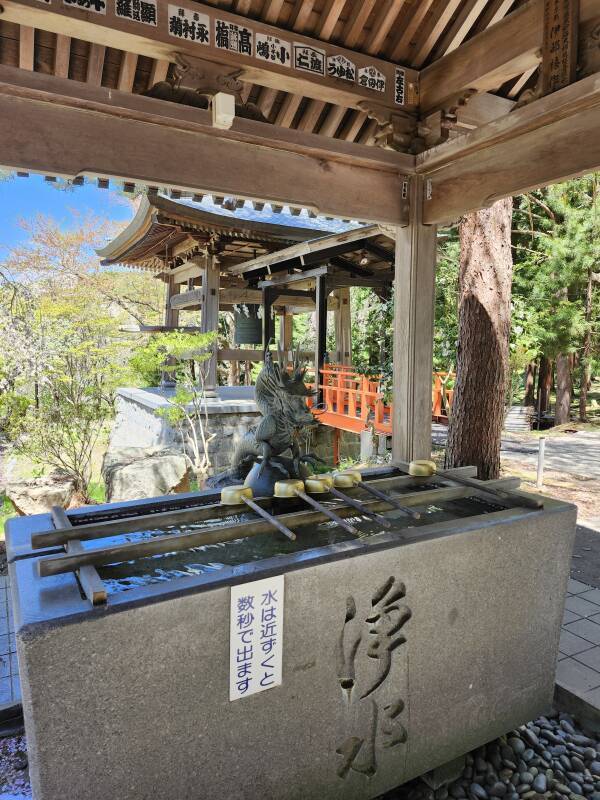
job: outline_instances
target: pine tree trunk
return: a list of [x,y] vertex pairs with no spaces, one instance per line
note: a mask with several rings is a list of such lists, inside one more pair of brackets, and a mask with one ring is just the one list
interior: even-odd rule
[[559,354],[556,359],[556,396],[555,425],[561,425],[570,421],[570,410],[572,383],[571,378],[571,360],[569,354]]
[[512,269],[511,236],[512,198],[497,201],[491,208],[468,214],[461,220],[459,231],[461,247],[459,293],[459,326],[457,372],[446,454],[446,467],[475,465],[482,480],[499,477],[501,433],[503,426],[509,362],[509,342]]
[[538,398],[536,407],[542,415],[549,409],[549,402],[552,383],[552,371],[553,367],[552,360],[547,358],[546,356],[542,356],[540,360],[539,376],[538,381]]
[[533,406],[534,404],[536,370],[536,366],[535,362],[530,362],[527,366],[525,380],[525,393],[523,403],[524,406]]
[[587,403],[591,374],[591,369],[590,365],[592,346],[592,332],[591,327],[592,311],[593,289],[593,274],[591,268],[588,271],[588,278],[586,287],[585,306],[585,318],[587,325],[584,336],[583,345],[580,363],[580,384],[579,407],[579,419],[584,422],[587,421]]

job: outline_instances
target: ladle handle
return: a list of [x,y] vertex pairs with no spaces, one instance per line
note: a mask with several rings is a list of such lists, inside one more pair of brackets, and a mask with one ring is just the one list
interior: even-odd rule
[[387,519],[376,512],[366,508],[361,502],[341,492],[336,487],[330,487],[329,490],[331,494],[341,500],[346,504],[355,508],[364,515],[376,521],[384,527],[388,528],[391,527],[391,522]]
[[292,541],[296,539],[296,534],[288,528],[254,501],[246,497],[242,497],[245,504],[261,517],[269,522],[282,533]]
[[419,519],[421,515],[416,511],[401,504],[392,497],[360,480],[357,485],[374,496],[388,503],[397,509],[405,513],[415,519]]
[[349,523],[344,520],[332,511],[324,506],[320,503],[309,496],[304,492],[300,490],[296,490],[296,495],[317,510],[329,517],[330,519],[353,535],[359,535],[359,531]]

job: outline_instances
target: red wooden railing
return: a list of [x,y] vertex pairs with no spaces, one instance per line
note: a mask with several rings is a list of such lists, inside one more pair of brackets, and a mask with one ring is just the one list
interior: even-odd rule
[[[359,433],[372,425],[376,433],[389,435],[392,431],[393,404],[385,404],[378,377],[370,378],[355,371],[352,366],[329,364],[321,370],[321,379],[319,386],[322,392],[322,406],[314,408],[314,412],[321,423],[336,429]],[[447,414],[452,405],[453,389],[444,389],[444,380],[449,373],[435,372],[433,376],[432,395],[432,419],[446,424],[448,419]],[[314,404],[309,400],[309,406]]]

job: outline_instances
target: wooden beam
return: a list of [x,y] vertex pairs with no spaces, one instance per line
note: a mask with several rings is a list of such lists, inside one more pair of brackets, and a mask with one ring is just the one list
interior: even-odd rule
[[173,293],[170,297],[170,305],[171,309],[183,310],[187,309],[188,310],[192,309],[197,310],[202,307],[202,301],[203,293],[202,289],[193,289],[180,293]]
[[[204,333],[218,332],[219,309],[219,288],[220,274],[219,265],[214,255],[210,254],[206,258],[202,280],[201,299],[202,310],[201,315],[201,328]],[[216,336],[214,341],[210,348],[212,355],[206,364],[199,367],[205,369],[205,387],[207,396],[215,396],[218,384],[217,369],[217,352],[218,344]]]
[[456,16],[438,44],[436,44],[435,51],[437,57],[440,57],[454,50],[461,45],[483,10],[487,3],[487,0],[464,0],[460,7]]
[[436,43],[455,12],[463,0],[445,0],[443,6],[437,7],[436,13],[431,15],[429,23],[425,27],[416,45],[413,55],[411,59],[411,63],[419,67],[423,65],[430,55]]
[[89,49],[86,82],[92,86],[101,87],[105,54],[106,46],[92,43]]
[[21,69],[33,71],[34,67],[34,53],[35,33],[34,28],[21,24],[19,27],[19,66]]
[[272,314],[272,309],[275,291],[273,288],[267,287],[262,288],[262,304],[263,308],[262,325],[262,338],[263,352],[266,353],[275,337],[275,333],[274,320]]
[[[282,90],[300,96],[356,108],[362,103],[376,101],[379,106],[396,110],[400,108],[414,110],[415,106],[398,106],[395,101],[395,64],[378,58],[298,33],[294,33],[257,20],[253,20],[210,5],[194,2],[193,9],[206,24],[207,42],[192,40],[171,33],[169,6],[171,0],[156,0],[156,26],[115,15],[115,3],[106,3],[105,13],[94,13],[71,3],[40,4],[39,0],[3,0],[0,19],[58,33],[68,31],[71,36],[91,43],[157,59],[175,62],[178,55],[188,59],[203,59],[239,70],[239,79],[245,82]],[[374,66],[386,76],[385,91],[376,92],[355,82],[339,80],[329,76],[325,65],[328,55],[343,55],[359,68]],[[256,35],[274,36],[290,45],[291,63],[282,64],[258,57],[255,47]],[[253,37],[246,50],[241,46],[236,50],[218,47],[216,33],[217,20],[247,30]],[[296,59],[303,46],[318,54],[324,52],[322,69],[315,73],[302,68],[302,58]],[[406,81],[418,82],[418,72],[406,67]],[[355,21],[358,35],[363,28]],[[361,8],[359,19],[365,14]],[[362,6],[373,5],[374,0]],[[270,6],[276,9],[275,0]],[[405,100],[412,102],[412,95]]]
[[153,62],[148,83],[148,88],[152,88],[155,84],[166,80],[170,64],[168,60],[160,59],[155,59]]
[[132,92],[138,59],[137,54],[128,52],[123,54],[119,72],[118,83],[117,87],[119,91]]
[[[0,164],[9,168],[68,177],[87,175],[176,188],[182,191],[231,196],[274,203],[284,203],[343,218],[399,223],[404,214],[400,191],[402,175],[414,170],[414,156],[371,148],[295,131],[278,129],[266,123],[237,118],[228,132],[213,127],[210,113],[190,107],[104,88],[95,88],[76,82],[0,65]],[[29,131],[27,137],[17,139],[13,134],[18,129]],[[66,140],[63,131],[77,131],[77,136]]]
[[[422,71],[420,77],[420,93],[421,113],[426,114],[443,106],[447,101],[460,96],[470,89],[481,91],[493,91],[509,80],[538,65],[540,61],[543,37],[544,0],[531,0],[486,30],[476,35],[447,55],[439,59]],[[587,21],[598,15],[598,0],[580,0],[580,23]]]
[[[242,361],[259,362],[264,360],[264,352],[261,348],[256,350],[250,349],[228,348],[218,349],[218,361]],[[310,351],[301,351],[299,356],[303,359],[308,359],[312,360],[314,357],[314,352]],[[276,350],[271,349],[271,351],[276,357]],[[286,317],[291,320],[291,315],[286,315]]]
[[335,289],[334,294],[338,302],[338,309],[334,312],[335,320],[335,355],[336,363],[348,365],[352,364],[352,339],[351,332],[352,328],[351,315],[350,287]]
[[466,212],[490,205],[501,197],[519,194],[530,189],[600,169],[600,138],[598,134],[598,121],[600,110],[600,72],[513,111],[503,117],[422,154],[417,157],[417,170],[431,181],[431,199],[425,200],[424,219],[428,224],[455,220]]
[[394,461],[431,458],[431,383],[435,289],[436,243],[436,227],[423,224],[422,216],[424,189],[424,180],[414,175],[409,185],[410,221],[408,225],[397,229],[394,293],[393,392],[394,399],[392,421],[392,453]]
[[55,51],[54,72],[55,76],[62,78],[69,78],[69,73],[70,55],[71,37],[63,34],[57,34],[56,37]]
[[370,35],[365,50],[372,55],[378,55],[382,49],[387,36],[398,16],[406,0],[387,0],[380,4],[379,14],[374,21]]
[[318,392],[316,396],[317,403],[322,401],[323,397],[323,393],[319,386],[321,382],[321,371],[324,365],[326,349],[327,331],[327,299],[331,289],[328,285],[328,278],[327,274],[322,274],[316,278],[316,325],[315,358],[314,366],[315,374],[315,382]]
[[[339,246],[351,249],[360,247],[361,240],[376,236],[384,231],[377,225],[371,225],[341,232],[298,243],[281,250],[266,254],[237,265],[226,268],[226,272],[231,275],[241,275],[259,269],[263,269],[284,263],[295,259],[299,260],[300,265],[313,263],[317,263],[321,259],[326,260],[326,253]],[[273,277],[273,281],[286,282],[291,276]],[[304,272],[302,279],[310,277],[309,272]]]
[[[239,288],[231,288],[225,289],[221,288],[219,296],[220,307],[242,304],[260,304],[262,301],[262,293],[259,289]],[[274,304],[277,307],[285,305],[292,304],[305,307],[307,311],[314,310],[314,302],[308,295],[301,297],[284,292],[276,297]]]

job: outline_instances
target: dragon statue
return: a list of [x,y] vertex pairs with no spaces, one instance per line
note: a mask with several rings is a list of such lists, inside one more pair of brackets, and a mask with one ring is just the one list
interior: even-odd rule
[[212,482],[215,487],[242,481],[253,488],[255,495],[271,495],[275,481],[288,478],[302,478],[314,471],[314,465],[321,460],[313,454],[301,454],[301,443],[306,440],[310,429],[320,424],[306,404],[306,399],[316,393],[305,384],[306,368],[302,366],[299,351],[295,351],[291,372],[286,368],[284,353],[278,349],[278,358],[275,362],[270,351],[266,351],[264,365],[256,380],[255,399],[262,417],[258,425],[246,434],[235,450],[232,464],[229,470],[215,477]]

